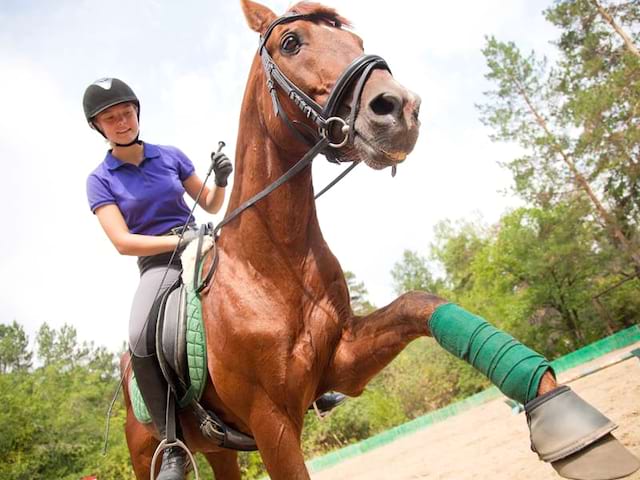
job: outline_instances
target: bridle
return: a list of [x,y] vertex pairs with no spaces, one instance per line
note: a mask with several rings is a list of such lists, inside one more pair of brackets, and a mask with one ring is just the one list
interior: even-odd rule
[[[327,20],[327,16],[316,14],[300,14],[292,12],[280,17],[273,21],[261,37],[258,51],[266,77],[266,84],[272,99],[275,114],[281,118],[298,139],[312,146],[303,157],[279,178],[263,190],[243,203],[226,216],[213,230],[214,237],[217,237],[219,230],[245,210],[256,203],[307,167],[319,153],[324,153],[328,160],[339,164],[335,152],[353,141],[355,133],[355,122],[359,110],[361,97],[366,82],[373,69],[390,70],[385,60],[376,55],[363,55],[355,59],[338,78],[324,107],[320,106],[282,72],[270,55],[266,47],[266,43],[277,26],[300,20],[314,21],[319,20]],[[315,131],[301,122],[291,121],[280,103],[277,91],[278,86],[316,127]],[[348,90],[356,82],[353,95],[353,104],[348,120],[343,119],[337,112]],[[318,194],[317,198],[338,182],[359,163],[353,162],[351,166],[343,172]],[[329,138],[336,125],[344,137],[337,139]],[[295,126],[303,125],[308,130],[304,132]]]
[[[324,107],[322,107],[307,95],[289,79],[280,69],[270,55],[266,47],[266,43],[273,31],[277,26],[299,20],[307,20],[312,21],[327,18],[316,14],[302,14],[290,13],[275,20],[269,27],[261,39],[259,50],[263,67],[267,80],[267,85],[273,101],[274,112],[283,119],[289,128],[298,136],[303,135],[303,140],[309,141],[296,127],[289,119],[279,100],[276,86],[280,87],[284,92],[303,113],[316,124],[317,130],[314,140],[318,141],[323,138],[327,138],[329,142],[327,146],[333,149],[340,149],[353,140],[355,129],[355,121],[359,108],[362,91],[372,69],[382,68],[390,72],[389,68],[385,60],[376,55],[363,55],[355,59],[345,70],[337,80]],[[348,89],[356,79],[359,79],[354,91],[354,104],[348,120],[342,119],[337,112]],[[338,125],[343,138],[331,142],[330,133],[334,123]],[[330,161],[339,162],[334,158],[329,158]]]

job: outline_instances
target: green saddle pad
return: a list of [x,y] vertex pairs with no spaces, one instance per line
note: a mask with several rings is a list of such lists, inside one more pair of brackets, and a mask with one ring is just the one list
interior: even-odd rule
[[[191,384],[186,393],[177,401],[179,408],[187,405],[193,400],[200,400],[206,381],[207,373],[207,357],[204,327],[201,310],[201,301],[190,286],[186,286],[186,292],[187,330],[186,334],[187,348],[187,362]],[[132,373],[129,384],[129,391],[134,414],[137,420],[142,423],[151,423],[151,417],[139,389],[135,376]]]

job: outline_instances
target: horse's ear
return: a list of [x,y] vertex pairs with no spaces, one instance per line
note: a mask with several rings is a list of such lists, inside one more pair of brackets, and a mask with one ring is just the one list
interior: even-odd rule
[[266,7],[250,0],[241,0],[241,5],[248,24],[251,29],[261,34],[264,33],[267,28],[276,18],[276,14]]

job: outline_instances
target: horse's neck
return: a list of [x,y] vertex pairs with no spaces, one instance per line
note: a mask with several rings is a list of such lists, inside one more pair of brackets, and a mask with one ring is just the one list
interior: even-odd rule
[[[310,166],[279,187],[242,214],[227,227],[227,235],[246,244],[250,242],[260,242],[261,249],[269,248],[269,244],[277,249],[286,248],[293,253],[304,254],[315,243],[322,240],[317,218],[312,185]],[[256,102],[249,97],[244,99],[236,151],[236,169],[233,189],[229,203],[228,212],[232,211],[245,201],[269,186],[284,174],[299,158],[280,149],[264,130]]]

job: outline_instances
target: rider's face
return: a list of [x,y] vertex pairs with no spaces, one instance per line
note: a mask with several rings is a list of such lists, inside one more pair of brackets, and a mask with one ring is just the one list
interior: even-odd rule
[[136,108],[134,104],[130,103],[125,103],[111,106],[96,116],[95,122],[98,127],[110,142],[115,143],[124,144],[129,143],[135,139],[138,134],[139,127]]

